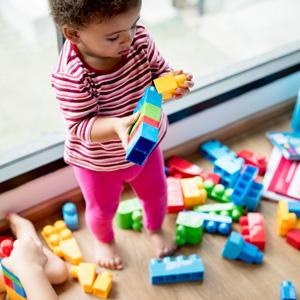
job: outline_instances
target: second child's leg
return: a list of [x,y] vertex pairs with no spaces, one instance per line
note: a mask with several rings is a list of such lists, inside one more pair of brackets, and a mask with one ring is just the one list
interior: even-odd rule
[[144,225],[147,230],[155,248],[156,255],[160,258],[165,256],[169,256],[173,255],[177,248],[174,240],[162,230],[162,225],[167,209],[167,186],[166,177],[164,173],[164,167],[163,156],[158,146],[152,153],[139,173],[130,183],[136,194],[142,202],[144,213]]

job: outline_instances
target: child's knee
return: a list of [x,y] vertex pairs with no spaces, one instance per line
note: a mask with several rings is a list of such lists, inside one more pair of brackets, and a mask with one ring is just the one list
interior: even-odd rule
[[60,284],[64,282],[68,279],[68,270],[65,263],[59,258],[57,256],[57,259],[51,259],[51,263],[49,260],[49,262],[46,266],[46,271],[45,269],[48,278],[52,285],[53,284]]

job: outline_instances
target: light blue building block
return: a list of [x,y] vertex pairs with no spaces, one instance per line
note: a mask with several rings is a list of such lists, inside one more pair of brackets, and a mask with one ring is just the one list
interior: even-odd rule
[[145,92],[143,96],[139,101],[133,113],[135,113],[139,111],[142,107],[145,102],[151,103],[152,104],[156,106],[161,108],[162,106],[162,96],[159,94],[157,92],[155,88],[156,87],[150,86],[148,87],[147,87]]
[[174,258],[170,257],[166,257],[161,260],[156,259],[152,259],[149,264],[149,268],[150,280],[151,284],[164,284],[171,283],[203,280],[204,274],[205,269],[200,256],[194,254],[188,257],[184,256],[179,256]]
[[225,146],[218,141],[216,140],[211,140],[201,145],[199,149],[201,155],[210,161],[214,163],[216,160],[224,156],[229,156],[235,158],[236,156],[236,154],[230,150],[227,146]]
[[139,165],[143,165],[146,159],[150,154],[156,145],[158,141],[158,136],[159,132],[158,128],[157,128],[146,123],[142,123],[133,137],[130,141],[126,153],[126,160],[133,162]]
[[257,207],[262,195],[263,185],[254,181],[259,172],[258,168],[253,166],[247,165],[245,169],[242,173],[238,178],[234,186],[234,190],[230,197],[230,199],[235,205],[239,206],[243,206],[250,211],[254,211]]
[[221,183],[226,187],[233,187],[242,169],[243,163],[244,165],[244,160],[240,158],[234,158],[230,156],[225,156],[218,159],[214,162],[214,173],[215,173],[221,176]]
[[225,258],[232,260],[236,260],[237,259],[243,261],[247,263],[252,263],[261,264],[263,260],[263,253],[255,246],[245,241],[241,234],[240,234],[236,232],[232,232],[224,246],[222,254]]
[[298,219],[300,218],[300,202],[296,201],[298,202],[294,201],[294,202],[289,201],[288,204],[288,208],[289,212],[295,213]]
[[297,99],[293,113],[291,123],[291,127],[294,132],[300,132],[300,91],[299,89]]
[[70,230],[77,230],[79,227],[78,215],[76,206],[75,204],[71,202],[66,202],[62,207],[62,212],[63,218],[67,226]]
[[297,300],[296,290],[291,281],[282,281],[280,287],[280,300]]

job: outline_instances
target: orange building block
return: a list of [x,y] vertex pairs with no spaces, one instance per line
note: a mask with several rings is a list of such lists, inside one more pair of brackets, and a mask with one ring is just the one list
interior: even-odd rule
[[196,177],[192,178],[187,178],[181,179],[181,185],[183,196],[183,197],[185,208],[191,208],[197,205],[199,205],[204,204],[207,198],[207,193],[203,186],[203,180],[199,177]]
[[87,293],[93,293],[93,287],[96,277],[96,264],[92,263],[81,263],[77,266],[72,266],[70,270],[70,273],[73,278],[77,278],[82,287],[83,291]]
[[112,273],[110,272],[103,272],[102,274],[98,275],[96,280],[93,286],[93,293],[94,295],[99,297],[105,299],[107,298],[112,288]]
[[279,201],[277,209],[277,215],[276,219],[277,227],[277,234],[281,236],[286,236],[287,232],[293,229],[297,227],[297,218],[295,213],[289,213],[288,206],[287,202],[283,201]]
[[55,254],[63,258],[72,264],[77,265],[82,262],[83,258],[80,250],[75,238],[70,238],[72,239],[62,240],[59,245],[60,246],[55,247],[53,251]]

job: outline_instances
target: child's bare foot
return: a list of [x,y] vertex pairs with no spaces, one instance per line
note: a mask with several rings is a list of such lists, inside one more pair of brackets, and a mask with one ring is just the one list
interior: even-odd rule
[[123,269],[123,264],[121,259],[118,253],[116,246],[114,242],[110,243],[104,243],[97,241],[96,242],[96,255],[97,263],[101,266],[110,269],[115,270],[119,270]]
[[[45,273],[46,273],[49,280],[52,284],[59,284],[67,280],[68,276],[68,271],[63,261],[57,256],[47,248],[43,247],[43,250],[48,259],[45,269]],[[32,223],[28,220],[14,213],[10,213],[7,217],[10,224],[11,229],[17,238],[29,237],[36,241],[40,243],[40,240],[34,227]]]
[[157,231],[149,231],[149,235],[154,245],[157,257],[162,258],[166,256],[171,256],[176,252],[177,248],[177,246],[175,242],[170,239],[170,237],[165,236],[164,232],[161,230]]

